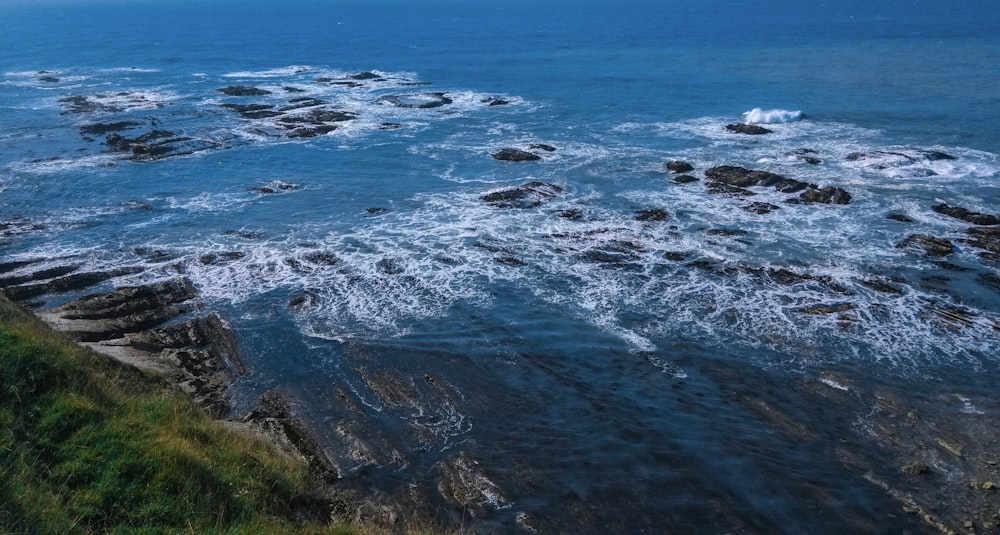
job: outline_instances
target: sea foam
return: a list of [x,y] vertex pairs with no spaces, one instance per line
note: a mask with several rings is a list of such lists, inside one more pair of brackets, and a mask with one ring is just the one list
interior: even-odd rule
[[765,110],[761,108],[755,108],[744,113],[743,117],[745,124],[769,124],[793,122],[801,119],[802,115],[801,111],[795,111],[779,109],[775,109]]

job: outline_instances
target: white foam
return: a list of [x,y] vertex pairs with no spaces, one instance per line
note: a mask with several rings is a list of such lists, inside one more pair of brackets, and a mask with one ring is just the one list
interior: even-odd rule
[[742,114],[745,124],[768,124],[785,123],[797,121],[801,119],[802,115],[801,111],[795,111],[779,109],[772,109],[766,110],[759,108],[755,108]]

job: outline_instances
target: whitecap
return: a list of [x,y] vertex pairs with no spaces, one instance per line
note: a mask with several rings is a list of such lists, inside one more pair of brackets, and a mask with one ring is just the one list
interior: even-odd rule
[[766,124],[785,123],[797,121],[801,119],[802,115],[801,111],[795,111],[779,109],[775,109],[765,110],[761,108],[755,108],[742,114],[745,124]]

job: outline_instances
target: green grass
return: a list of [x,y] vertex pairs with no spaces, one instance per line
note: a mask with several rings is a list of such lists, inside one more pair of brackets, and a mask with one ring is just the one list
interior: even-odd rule
[[318,487],[312,482],[304,464],[282,454],[264,442],[225,429],[160,380],[83,349],[49,330],[14,304],[0,297],[0,533],[283,533],[355,533],[357,528],[326,524],[326,504]]

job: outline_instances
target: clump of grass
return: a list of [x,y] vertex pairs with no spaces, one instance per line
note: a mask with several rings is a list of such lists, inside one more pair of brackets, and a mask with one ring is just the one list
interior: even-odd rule
[[353,533],[353,528],[327,524],[327,504],[302,463],[283,455],[264,442],[225,429],[160,380],[87,351],[45,328],[15,305],[0,297],[0,533],[274,533],[278,532]]

